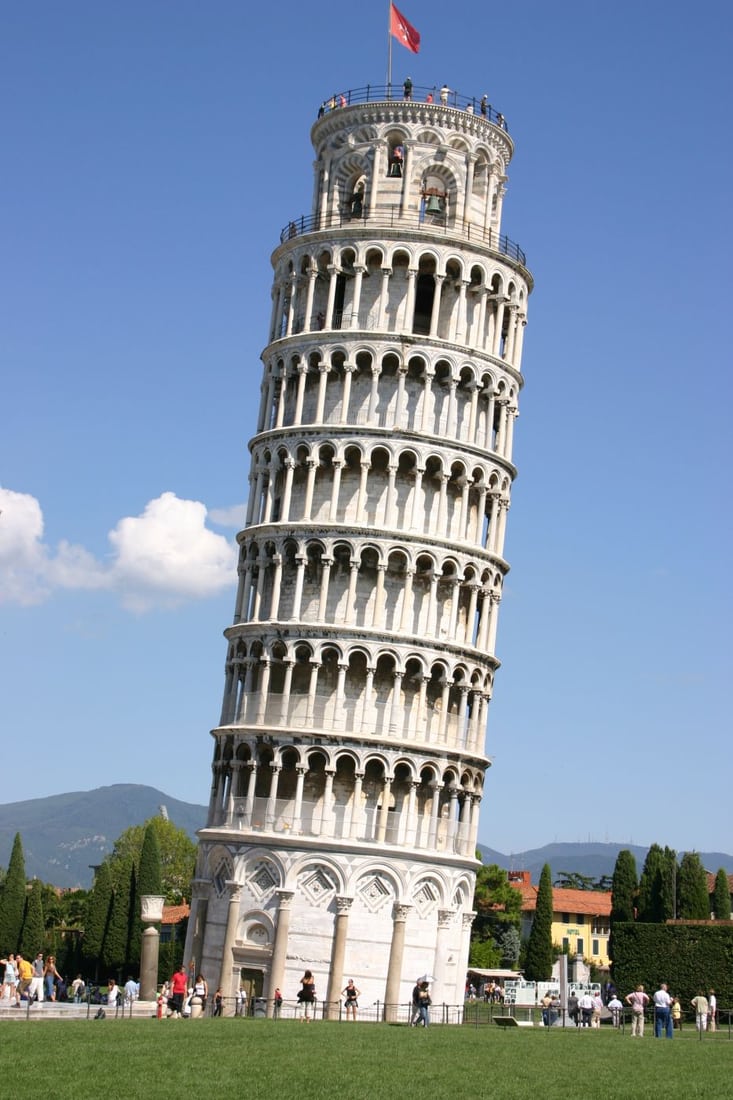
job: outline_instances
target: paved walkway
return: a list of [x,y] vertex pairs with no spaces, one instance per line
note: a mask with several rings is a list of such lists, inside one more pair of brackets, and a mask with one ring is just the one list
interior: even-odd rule
[[107,1005],[96,1005],[78,1004],[71,1002],[55,1002],[47,1001],[34,1003],[29,1006],[24,1001],[19,1009],[15,1007],[5,1000],[0,1003],[0,1022],[8,1020],[24,1021],[28,1020],[93,1019],[100,1006],[104,1010],[106,1019],[150,1018],[157,1015],[157,1002],[137,1000],[132,1006],[128,1005],[110,1009]]

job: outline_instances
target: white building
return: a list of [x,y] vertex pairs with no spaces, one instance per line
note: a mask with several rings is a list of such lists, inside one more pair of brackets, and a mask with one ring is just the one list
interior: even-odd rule
[[294,998],[305,966],[314,972],[318,997],[335,1006],[346,980],[353,977],[365,1003],[406,1004],[417,975],[433,972],[433,1002],[462,1003],[471,926],[478,819],[486,767],[485,732],[495,670],[497,615],[505,573],[504,536],[513,478],[512,441],[519,396],[522,341],[531,282],[522,251],[501,234],[502,205],[513,144],[500,115],[467,111],[468,101],[452,93],[449,104],[389,98],[388,89],[370,87],[345,94],[346,104],[323,107],[311,133],[315,153],[312,212],[287,224],[273,255],[272,311],[251,460],[249,506],[240,542],[239,581],[233,625],[229,626],[224,704],[214,739],[213,780],[207,826],[202,830],[186,955],[231,997],[243,975],[257,996]]

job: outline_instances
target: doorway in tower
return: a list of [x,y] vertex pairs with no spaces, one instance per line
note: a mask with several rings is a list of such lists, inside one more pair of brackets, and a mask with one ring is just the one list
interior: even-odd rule
[[253,1007],[255,999],[263,997],[264,981],[264,971],[256,968],[242,967],[240,970],[240,988],[246,990],[248,998],[249,1005]]

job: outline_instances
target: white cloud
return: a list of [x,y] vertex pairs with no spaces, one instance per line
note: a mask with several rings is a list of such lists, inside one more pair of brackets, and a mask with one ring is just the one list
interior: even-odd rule
[[43,513],[37,498],[0,487],[0,601],[29,605],[43,602],[57,589],[111,589],[117,591],[124,606],[134,611],[176,606],[188,600],[209,597],[235,584],[236,547],[228,539],[207,529],[207,508],[200,502],[180,499],[170,491],[149,502],[140,516],[123,518],[108,535],[113,554],[104,564],[83,547],[62,539],[54,551],[43,540]]
[[45,569],[47,561],[47,550],[42,542],[43,528],[43,517],[39,503],[34,497],[0,487],[0,602],[14,602],[27,605],[42,602],[48,594],[48,585],[45,579]]
[[227,508],[210,509],[208,513],[208,517],[211,522],[219,526],[233,528],[239,531],[244,527],[246,516],[246,504],[242,503],[231,506]]
[[148,503],[141,516],[123,518],[108,536],[117,554],[114,566],[115,586],[121,590],[124,605],[136,610],[144,609],[152,603],[176,604],[186,599],[210,596],[234,584],[236,551],[227,539],[206,529],[207,510],[203,503],[178,499],[171,491]]

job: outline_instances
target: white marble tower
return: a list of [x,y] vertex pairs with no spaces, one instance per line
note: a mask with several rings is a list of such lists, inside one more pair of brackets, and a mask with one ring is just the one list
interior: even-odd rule
[[207,826],[202,830],[186,953],[230,997],[244,973],[254,992],[270,1000],[277,986],[292,1001],[305,966],[311,968],[327,1015],[337,1013],[340,991],[351,976],[361,991],[363,1004],[405,1005],[417,975],[433,972],[433,1003],[462,1004],[470,933],[478,820],[486,767],[485,733],[494,676],[497,617],[505,573],[504,536],[513,478],[512,441],[520,388],[522,340],[532,281],[521,250],[501,234],[502,204],[513,145],[502,116],[452,92],[444,104],[371,86],[336,97],[322,108],[310,134],[315,151],[312,213],[288,223],[273,254],[272,308],[251,460],[248,513],[240,538],[239,584],[228,644],[221,724],[214,731],[213,777]]

